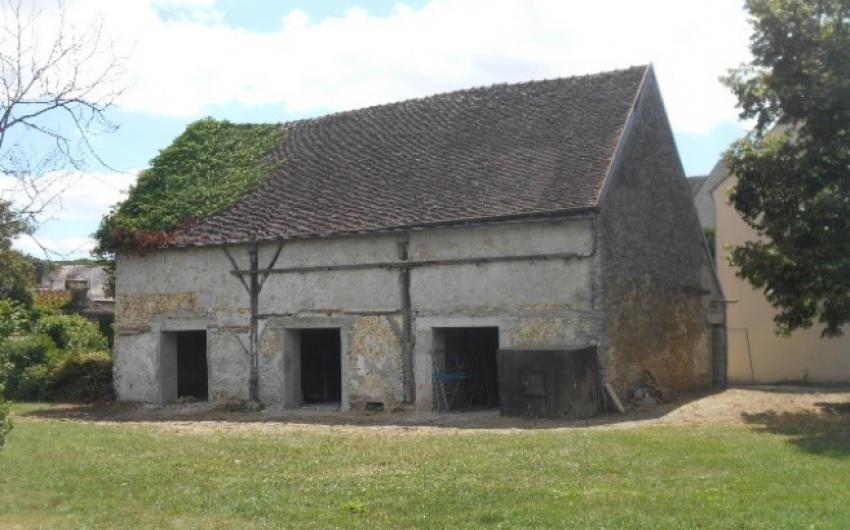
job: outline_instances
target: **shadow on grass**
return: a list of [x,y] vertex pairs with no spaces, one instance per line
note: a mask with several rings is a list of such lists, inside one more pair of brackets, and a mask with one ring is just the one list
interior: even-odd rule
[[760,432],[782,435],[788,437],[790,443],[805,451],[816,455],[840,458],[850,458],[850,402],[838,403],[821,402],[814,404],[821,410],[817,412],[746,414],[742,415],[747,424],[756,426]]
[[623,414],[607,412],[586,420],[554,420],[535,418],[502,416],[496,409],[444,413],[403,411],[397,412],[344,412],[328,408],[267,409],[261,412],[231,411],[218,408],[209,403],[196,403],[156,407],[127,403],[93,404],[45,404],[31,403],[19,405],[18,416],[45,419],[100,422],[220,422],[315,425],[320,426],[334,426],[393,427],[404,428],[427,427],[455,429],[534,429],[538,430],[611,425],[655,419],[664,416],[694,400],[704,397],[710,393],[700,393],[682,397],[674,402],[655,406],[634,408]]

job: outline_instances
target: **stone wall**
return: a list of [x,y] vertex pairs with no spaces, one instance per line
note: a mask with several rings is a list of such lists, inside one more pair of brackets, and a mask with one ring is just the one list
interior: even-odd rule
[[710,383],[710,344],[705,310],[697,297],[672,291],[669,284],[661,283],[649,275],[642,279],[633,277],[615,281],[608,287],[608,349],[604,357],[605,366],[609,368],[608,379],[622,395],[627,395],[628,390],[645,382],[646,370],[668,391],[676,392],[708,387]]
[[[410,261],[550,254],[563,255],[557,259],[500,262],[483,262],[415,267],[409,273],[414,336],[414,375],[417,407],[432,408],[430,340],[436,327],[495,325],[500,328],[500,346],[577,346],[594,344],[600,317],[595,309],[593,222],[585,218],[411,231],[408,235]],[[221,248],[190,248],[153,252],[140,256],[119,256],[117,263],[118,335],[115,345],[117,393],[120,399],[156,402],[162,399],[160,366],[161,334],[180,329],[207,329],[211,398],[219,400],[247,398],[249,364],[243,345],[248,345],[249,300],[244,288],[230,272],[232,266]],[[342,336],[343,406],[359,408],[374,400],[389,410],[404,405],[401,288],[398,268],[376,266],[355,270],[315,271],[270,275],[260,296],[260,391],[263,402],[297,406],[292,379],[297,370],[298,335],[293,330],[322,327],[339,328]],[[398,259],[399,234],[387,234],[292,242],[285,244],[276,267],[324,266],[393,262]],[[267,243],[260,247],[260,266],[268,263],[277,247]],[[241,268],[247,268],[247,247],[229,249]]]
[[701,230],[654,76],[650,71],[633,112],[633,125],[625,131],[620,153],[601,203],[600,237],[603,295],[602,300],[606,321],[600,351],[603,379],[611,384],[623,395],[643,381],[645,370],[649,370],[662,386],[672,391],[708,387],[711,382],[711,352],[709,340],[709,311],[712,299],[720,299]]

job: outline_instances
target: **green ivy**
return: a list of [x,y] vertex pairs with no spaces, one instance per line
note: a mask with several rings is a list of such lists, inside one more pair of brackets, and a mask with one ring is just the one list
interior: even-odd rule
[[143,171],[125,201],[116,205],[111,213],[104,217],[95,235],[98,243],[97,253],[104,255],[127,249],[139,249],[162,240],[173,230],[193,221],[207,217],[231,205],[258,186],[277,167],[270,154],[282,141],[283,129],[280,124],[238,124],[206,118],[193,123],[168,147],[152,160],[148,169]]

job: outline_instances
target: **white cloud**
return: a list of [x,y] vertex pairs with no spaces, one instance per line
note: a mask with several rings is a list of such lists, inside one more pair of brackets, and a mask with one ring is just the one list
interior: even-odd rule
[[152,0],[150,3],[156,7],[169,8],[192,8],[196,9],[200,8],[211,9],[215,7],[215,0]]
[[[78,237],[56,238],[48,238],[36,235],[35,237],[27,236],[22,236],[15,240],[13,247],[20,251],[35,257],[57,260],[71,259],[89,257],[95,245],[94,240],[90,238]],[[45,249],[47,250],[46,256]]]
[[[125,40],[136,41],[129,68],[131,85],[121,103],[127,109],[174,116],[196,116],[208,105],[235,102],[246,104],[280,104],[293,113],[341,110],[476,85],[581,74],[654,61],[674,127],[681,132],[702,133],[721,122],[737,118],[733,97],[717,80],[727,69],[747,59],[748,28],[740,0],[598,0],[594,2],[555,0],[433,0],[418,10],[400,4],[391,15],[376,16],[356,7],[337,17],[313,21],[302,10],[293,10],[282,20],[278,32],[255,33],[225,25],[212,0],[166,0],[114,2],[107,0],[84,0],[88,13],[98,10],[104,14],[106,25]],[[190,10],[193,15],[162,20],[155,6]]]
[[111,206],[125,198],[128,190],[134,184],[137,177],[137,170],[128,172],[109,172],[93,173],[74,172],[48,173],[34,180],[34,185],[22,186],[19,181],[10,176],[0,174],[0,199],[11,201],[15,207],[20,208],[29,202],[27,190],[37,190],[39,199],[36,203],[36,207],[45,206],[38,218],[51,221],[70,221],[90,218],[95,214],[99,216],[108,211]]
[[89,219],[95,216],[99,220],[101,216],[107,212],[111,206],[124,199],[131,185],[135,183],[137,175],[136,171],[122,173],[117,172],[80,174],[62,195],[61,200],[52,216],[56,220],[70,220]]
[[[44,256],[44,249],[48,250],[51,258],[58,259],[88,256],[95,243],[91,238],[74,235],[63,236],[62,234],[88,234],[94,231],[103,215],[109,211],[111,206],[124,199],[131,185],[135,183],[137,171],[122,173],[87,173],[47,174],[40,178],[46,185],[40,187],[40,196],[43,200],[50,197],[57,197],[46,204],[43,212],[39,216],[39,225],[34,237],[22,236],[15,240],[13,247],[36,256]],[[0,197],[19,207],[27,202],[26,192],[10,177],[0,175]]]
[[[190,117],[202,114],[207,106],[235,102],[246,104],[278,104],[295,113],[316,113],[347,109],[472,86],[589,73],[654,61],[674,128],[680,132],[703,133],[719,123],[737,119],[733,96],[717,81],[726,69],[748,59],[748,29],[740,0],[597,0],[589,3],[570,0],[433,0],[417,10],[400,3],[390,15],[376,16],[356,7],[339,16],[315,21],[304,10],[294,9],[281,19],[277,32],[255,33],[226,25],[215,0],[77,0],[75,13],[84,23],[100,12],[108,31],[122,43],[119,49],[134,48],[128,66],[129,88],[120,103],[126,109],[161,115]],[[74,175],[73,184],[50,209],[38,238],[44,245],[61,254],[85,255],[94,243],[76,234],[90,232],[110,206],[122,198],[136,177],[134,172]],[[41,251],[33,241],[21,238],[15,246],[37,253]],[[56,20],[45,15],[45,35]],[[0,196],[8,183],[0,182]]]

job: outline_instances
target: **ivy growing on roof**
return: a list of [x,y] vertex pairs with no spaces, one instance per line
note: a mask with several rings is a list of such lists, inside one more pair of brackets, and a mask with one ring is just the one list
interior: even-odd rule
[[284,129],[278,124],[238,124],[206,118],[190,124],[180,136],[152,160],[148,169],[142,171],[136,184],[131,188],[127,199],[117,205],[103,218],[95,235],[98,255],[107,255],[119,250],[140,250],[169,243],[176,229],[215,213],[231,205],[258,186],[278,164],[269,154],[281,141]]

